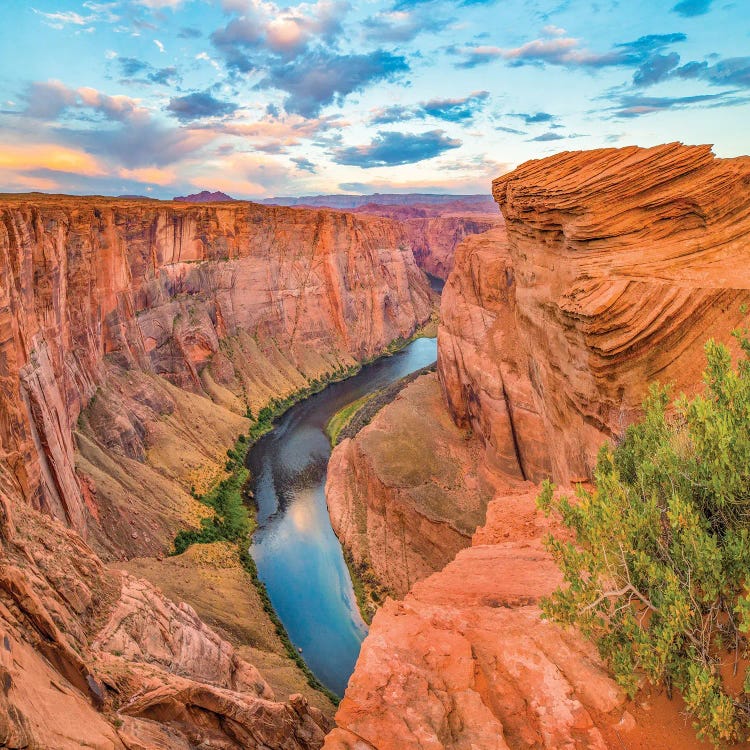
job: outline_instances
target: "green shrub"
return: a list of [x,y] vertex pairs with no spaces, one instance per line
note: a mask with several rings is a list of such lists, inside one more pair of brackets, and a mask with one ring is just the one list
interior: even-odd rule
[[[538,500],[542,509],[558,511],[575,538],[572,543],[549,535],[545,543],[562,570],[567,585],[542,602],[544,615],[561,623],[574,625],[595,641],[618,681],[632,697],[642,680],[681,691],[699,734],[715,742],[746,740],[750,734],[750,671],[747,659],[750,604],[747,587],[750,578],[750,346],[745,333],[736,333],[745,355],[734,370],[728,348],[710,341],[706,346],[705,393],[690,400],[680,396],[669,410],[668,390],[654,386],[644,404],[645,418],[628,428],[618,447],[603,446],[598,457],[592,493],[579,488],[576,501],[554,498],[552,485],[547,482]],[[743,671],[744,686],[732,689],[728,683],[734,670]]]

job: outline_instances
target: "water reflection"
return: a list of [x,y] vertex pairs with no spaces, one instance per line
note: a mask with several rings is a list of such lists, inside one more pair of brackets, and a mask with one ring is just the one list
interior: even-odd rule
[[418,339],[403,350],[364,369],[355,377],[332,386],[292,408],[280,421],[274,431],[263,438],[250,451],[247,464],[253,474],[259,526],[254,536],[251,551],[275,609],[285,626],[294,645],[302,649],[304,658],[317,677],[338,695],[342,695],[355,664],[367,628],[359,613],[341,548],[332,530],[325,502],[324,490],[330,446],[323,429],[329,418],[343,406],[434,361],[436,357],[436,339]]

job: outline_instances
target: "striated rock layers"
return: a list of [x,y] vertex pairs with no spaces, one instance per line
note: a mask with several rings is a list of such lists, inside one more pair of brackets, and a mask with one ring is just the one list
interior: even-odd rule
[[430,290],[397,223],[375,217],[236,204],[206,206],[92,198],[9,196],[0,198],[0,674],[0,746],[148,750],[195,747],[308,749],[320,747],[329,721],[300,694],[277,702],[267,681],[229,643],[204,624],[188,604],[174,605],[150,584],[105,566],[83,539],[108,558],[165,552],[176,530],[208,511],[189,496],[191,483],[203,490],[223,467],[228,446],[251,425],[245,413],[362,360],[378,354],[394,339],[408,336],[432,314]]
[[355,212],[393,218],[400,222],[406,233],[418,264],[423,270],[433,276],[445,280],[453,267],[455,251],[460,242],[467,236],[485,232],[502,224],[502,216],[484,203],[471,204],[460,200],[437,205],[421,204],[401,206],[369,204],[357,208]]
[[174,605],[149,584],[125,574],[108,571],[75,532],[27,505],[17,484],[0,463],[0,674],[4,691],[0,694],[0,743],[3,747],[72,750],[85,747],[101,750],[158,750],[162,748],[220,747],[229,750],[270,747],[300,750],[321,747],[328,721],[299,694],[284,702],[279,702],[256,668],[240,658],[233,647],[203,624],[188,605]]
[[439,334],[439,373],[450,411],[460,426],[470,426],[486,443],[488,460],[503,471],[536,481],[549,474],[562,483],[589,478],[601,442],[618,436],[636,414],[651,381],[674,382],[677,392],[697,386],[704,361],[701,347],[710,336],[726,341],[742,317],[741,304],[750,300],[747,234],[750,230],[750,158],[715,159],[709,147],[671,144],[648,149],[630,148],[567,153],[526,164],[493,182],[494,195],[506,219],[507,243],[499,232],[468,238],[457,252],[456,268],[445,288],[442,304],[443,325]]
[[[254,409],[340,367],[378,354],[392,339],[409,336],[430,314],[429,290],[397,222],[325,211],[309,211],[245,204],[205,206],[138,201],[20,196],[0,200],[0,333],[0,453],[30,503],[82,533],[93,526],[98,545],[156,550],[163,520],[173,513],[155,491],[152,503],[139,504],[139,494],[170,477],[185,477],[210,459],[218,460],[235,435],[248,424],[241,416],[248,404]],[[133,531],[140,543],[131,544],[131,529],[122,523],[123,508],[133,502],[143,514]],[[114,530],[105,541],[99,530],[101,521]],[[159,465],[159,473],[146,475],[143,465]],[[80,459],[76,467],[75,429],[79,434]]]
[[[599,445],[617,436],[636,415],[650,381],[674,382],[678,390],[699,388],[703,343],[711,336],[725,340],[743,317],[739,306],[750,299],[747,235],[750,231],[750,159],[715,160],[709,148],[673,144],[651,149],[634,148],[563,154],[524,165],[493,183],[507,226],[464,240],[442,297],[438,373],[450,416],[483,443],[483,455],[474,460],[506,484],[488,505],[486,525],[446,568],[417,583],[402,601],[387,601],[376,615],[325,748],[329,750],[584,748],[700,748],[679,701],[655,694],[627,703],[590,646],[576,633],[540,619],[539,599],[560,584],[560,574],[540,543],[550,524],[535,510],[536,481],[551,474],[562,483],[589,479]],[[392,502],[392,492],[379,489],[380,497],[368,498],[367,508]],[[358,492],[371,492],[372,478],[366,476]],[[380,455],[373,449],[360,466]]]
[[445,566],[460,549],[469,546],[473,532],[483,521],[487,504],[493,493],[492,478],[485,475],[481,465],[482,447],[454,424],[444,408],[436,375],[432,373],[420,377],[402,390],[394,401],[381,409],[373,420],[353,438],[344,440],[334,449],[329,463],[326,487],[326,498],[334,531],[359,568],[369,569],[388,590],[402,598],[413,584]]

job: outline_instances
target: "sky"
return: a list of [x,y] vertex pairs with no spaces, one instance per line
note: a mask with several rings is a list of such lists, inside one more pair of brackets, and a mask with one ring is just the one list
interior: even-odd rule
[[165,198],[205,189],[220,190],[238,198],[327,193],[418,192],[487,193],[493,178],[527,160],[566,150],[671,142],[710,143],[719,157],[750,154],[750,0],[358,0],[320,0],[285,4],[262,0],[4,0],[0,8],[0,191],[119,195],[136,194]]

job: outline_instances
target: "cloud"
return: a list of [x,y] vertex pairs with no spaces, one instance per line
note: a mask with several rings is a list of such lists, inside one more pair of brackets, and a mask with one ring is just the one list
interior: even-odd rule
[[423,119],[430,117],[449,122],[461,122],[473,119],[476,114],[484,108],[490,95],[488,91],[476,91],[464,97],[440,99],[434,99],[419,103],[413,106],[395,105],[374,110],[370,120],[370,124],[389,124],[411,119]]
[[677,52],[672,52],[667,55],[656,54],[636,70],[633,77],[633,83],[637,86],[648,86],[659,82],[665,79],[669,74],[680,62],[680,56]]
[[162,186],[174,184],[177,179],[177,175],[173,170],[150,167],[137,169],[120,169],[117,174],[122,178],[142,183],[149,183]]
[[239,108],[236,104],[216,99],[207,91],[196,92],[180,97],[173,97],[166,109],[183,122],[213,117],[219,117],[233,114]]
[[377,135],[369,144],[365,145],[338,148],[333,151],[333,159],[336,163],[367,168],[410,164],[433,158],[449,150],[457,148],[463,144],[460,140],[447,137],[443,130],[435,130],[419,134],[413,134],[390,131],[379,131]]
[[657,112],[674,109],[684,109],[704,104],[708,106],[723,106],[746,103],[748,99],[727,98],[724,93],[710,94],[676,97],[649,97],[638,95],[628,95],[621,97],[617,105],[613,109],[617,118],[634,118]]
[[527,131],[523,131],[516,129],[504,126],[497,126],[495,129],[499,131],[506,132],[512,134],[521,135],[525,135]]
[[532,138],[528,140],[535,142],[545,142],[561,140],[565,139],[567,136],[562,135],[553,131],[548,131],[548,132]]
[[686,17],[692,17],[705,14],[709,12],[712,4],[712,0],[680,0],[672,9],[672,11]]
[[83,8],[91,12],[85,15],[72,11],[45,12],[32,8],[33,12],[42,18],[43,22],[54,29],[61,30],[70,25],[74,26],[85,27],[100,21],[115,22],[119,20],[119,16],[114,13],[113,9],[117,7],[117,3],[99,3],[91,1],[83,2]]
[[138,111],[145,113],[136,100],[123,95],[111,96],[103,94],[95,89],[87,87],[73,89],[58,81],[53,80],[44,82],[35,82],[30,85],[24,95],[26,106],[23,114],[36,119],[53,120],[71,110],[91,110],[108,119],[122,122]]
[[157,47],[161,53],[165,53],[165,48],[163,44],[160,40],[156,39],[153,39],[154,43]]
[[436,17],[425,18],[423,13],[415,13],[404,10],[393,10],[379,13],[364,20],[362,26],[368,38],[382,42],[407,42],[415,38],[418,34],[435,32],[445,27],[447,20]]
[[304,157],[295,157],[290,160],[297,166],[297,168],[302,171],[306,171],[314,174],[317,171],[316,166],[312,161]]
[[545,123],[551,123],[557,118],[552,114],[540,111],[535,113],[514,113],[509,116],[522,119],[527,125]]
[[452,47],[449,51],[464,59],[455,66],[459,68],[471,68],[500,59],[504,60],[515,66],[531,64],[542,65],[546,64],[574,68],[579,67],[592,69],[617,66],[636,66],[645,62],[654,54],[675,43],[685,41],[687,37],[681,33],[675,33],[643,36],[636,40],[615,45],[610,51],[603,53],[594,53],[583,47],[579,39],[560,35],[560,29],[545,27],[548,36],[533,40],[515,48],[503,48],[490,46]]
[[12,148],[0,149],[0,169],[7,169],[24,172],[28,172],[39,169],[92,176],[102,175],[107,173],[96,159],[86,152],[63,147],[56,144],[15,144]]
[[203,35],[202,31],[199,29],[191,27],[184,27],[177,33],[178,38],[187,39],[192,39],[201,38]]
[[[215,132],[165,126],[153,119],[150,112],[136,100],[126,96],[110,96],[89,87],[72,89],[57,81],[31,83],[24,96],[26,106],[20,116],[41,122],[44,128],[51,129],[56,140],[105,158],[129,169],[154,166],[163,167],[191,155],[217,136]],[[78,119],[78,123],[65,125],[72,119]]]
[[271,66],[266,75],[258,84],[259,88],[271,88],[285,91],[288,95],[284,103],[286,111],[312,118],[317,115],[322,107],[376,82],[393,80],[400,74],[408,71],[409,67],[404,57],[380,49],[366,54],[338,54],[317,50],[284,64]]
[[315,4],[303,3],[293,8],[281,8],[273,3],[260,0],[252,0],[246,4],[240,3],[243,14],[229,21],[225,27],[217,30],[211,36],[211,41],[224,58],[229,67],[240,72],[249,72],[262,64],[264,54],[273,54],[288,60],[305,51],[313,40],[330,46],[342,30],[341,21],[349,9],[349,3],[344,0],[319,0]]
[[130,57],[119,57],[118,61],[124,78],[131,81],[144,84],[149,84],[153,83],[165,85],[173,84],[181,79],[177,70],[174,66],[157,69],[145,61]]
[[705,62],[692,62],[672,71],[672,76],[681,79],[701,79],[712,85],[723,86],[733,86],[745,88],[750,88],[750,57],[736,57],[722,60],[712,65]]
[[[436,0],[397,0],[393,7],[396,10],[408,10],[408,9],[434,3]],[[498,0],[461,0],[456,4],[461,7],[484,5],[490,5]]]

